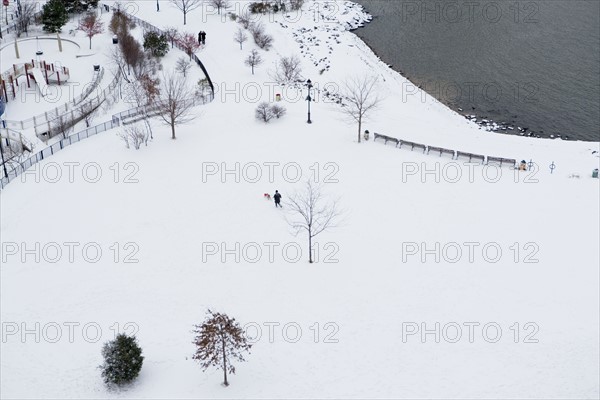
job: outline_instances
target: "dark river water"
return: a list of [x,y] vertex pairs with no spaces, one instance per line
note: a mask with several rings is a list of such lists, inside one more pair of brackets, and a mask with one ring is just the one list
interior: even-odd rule
[[521,1],[383,0],[356,0],[374,17],[371,23],[355,31],[383,60],[424,90],[465,116],[475,115],[480,124],[483,119],[497,123],[496,131],[531,136],[600,141],[600,2],[596,0]]

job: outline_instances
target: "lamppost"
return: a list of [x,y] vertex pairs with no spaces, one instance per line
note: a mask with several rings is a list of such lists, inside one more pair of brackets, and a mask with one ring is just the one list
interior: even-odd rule
[[157,10],[158,13],[160,9],[159,4],[159,0],[157,0],[156,4]]
[[311,93],[310,91],[312,87],[313,87],[312,82],[309,78],[307,81],[308,93],[308,97],[307,95],[306,99],[308,102],[308,118],[307,123],[311,124],[312,123],[311,118],[311,114],[310,107],[312,99],[311,97]]
[[8,12],[7,12],[9,4],[9,0],[3,0],[3,5],[5,9],[5,22],[8,27]]

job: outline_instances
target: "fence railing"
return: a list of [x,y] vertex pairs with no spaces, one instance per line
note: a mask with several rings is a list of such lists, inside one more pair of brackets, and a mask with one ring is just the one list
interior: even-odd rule
[[[21,162],[12,161],[11,164],[6,166],[6,174],[2,171],[3,176],[0,180],[0,188],[3,188],[10,182],[26,171],[27,169],[66,147],[96,134],[112,129],[117,126],[119,126],[119,120],[111,120],[71,135],[43,149]],[[0,142],[0,146],[4,145]]]

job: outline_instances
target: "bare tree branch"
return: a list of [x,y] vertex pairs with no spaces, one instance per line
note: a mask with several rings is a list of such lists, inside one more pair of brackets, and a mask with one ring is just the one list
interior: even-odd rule
[[197,8],[202,4],[202,0],[170,0],[170,2],[182,12],[184,17],[184,25],[186,25],[187,21],[187,14]]
[[358,123],[358,142],[361,143],[361,136],[362,124],[367,118],[371,111],[380,106],[382,100],[377,96],[376,89],[377,78],[368,76],[350,78],[344,82],[342,93],[343,100],[342,107],[342,112],[350,118]]
[[193,99],[194,95],[193,89],[188,85],[186,80],[182,75],[168,74],[163,74],[162,84],[159,97],[157,103],[161,117],[166,124],[171,126],[172,134],[172,139],[176,139],[175,132],[175,126],[184,123],[188,122],[196,118],[196,115],[191,114],[191,110],[194,105]]
[[309,263],[313,263],[312,252],[312,239],[321,233],[329,229],[337,226],[338,219],[341,217],[342,213],[336,200],[328,202],[323,194],[320,186],[314,183],[309,179],[305,185],[304,191],[294,194],[288,201],[289,211],[286,217],[286,221],[297,236],[301,231],[306,231],[308,239]]

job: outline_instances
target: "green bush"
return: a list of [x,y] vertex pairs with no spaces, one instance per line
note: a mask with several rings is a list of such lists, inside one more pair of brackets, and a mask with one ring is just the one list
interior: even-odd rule
[[142,350],[139,346],[135,337],[131,337],[124,334],[119,334],[115,339],[104,344],[102,351],[104,359],[104,364],[100,367],[102,370],[102,376],[106,384],[111,385],[122,385],[132,382],[139,374],[141,370],[144,358],[142,355]]
[[62,27],[65,25],[68,20],[68,14],[65,8],[64,4],[62,0],[50,0],[43,6],[42,11],[42,18],[43,30],[52,33],[60,32]]
[[268,3],[259,2],[255,2],[250,4],[250,12],[253,14],[265,14],[268,12],[273,10],[273,8],[272,4]]
[[158,33],[151,31],[144,34],[144,39],[143,46],[146,51],[150,52],[153,56],[158,57],[162,57],[166,55],[169,50],[168,40],[165,34],[158,35]]

